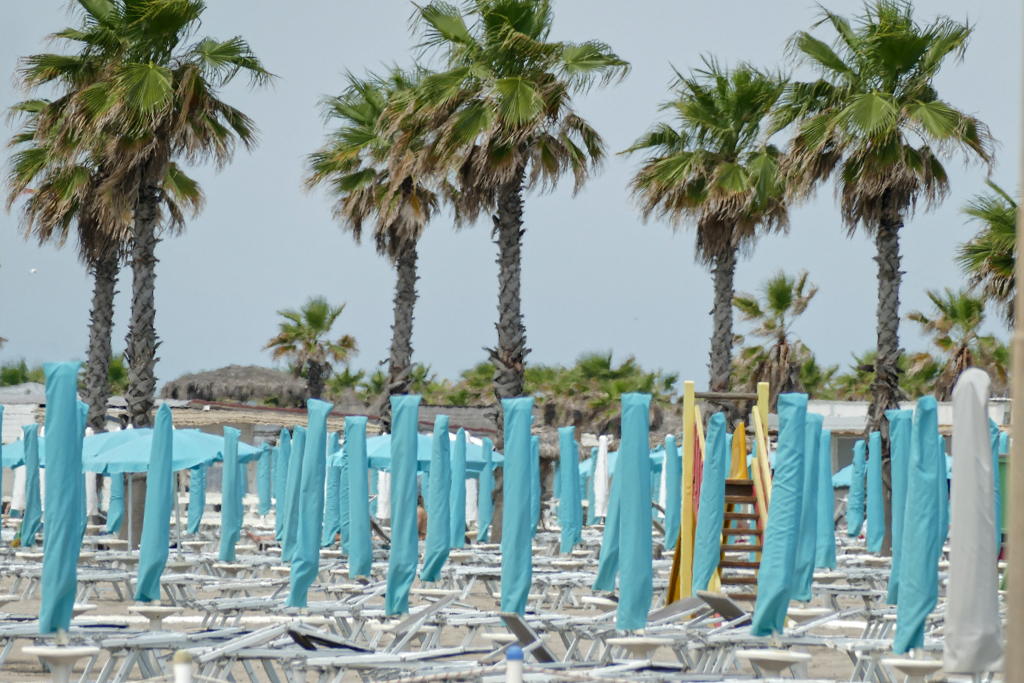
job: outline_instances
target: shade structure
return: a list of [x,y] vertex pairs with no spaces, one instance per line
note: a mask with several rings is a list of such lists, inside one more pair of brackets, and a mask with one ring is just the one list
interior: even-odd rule
[[953,473],[950,503],[950,558],[947,593],[943,667],[948,673],[975,674],[1002,669],[1004,651],[998,596],[998,574],[994,569],[999,555],[995,532],[999,524],[994,505],[995,494],[989,440],[987,408],[990,386],[989,377],[980,369],[968,369],[961,374],[953,391]]
[[285,518],[282,539],[282,561],[291,562],[295,553],[299,512],[300,494],[307,429],[301,426],[295,426],[292,441],[292,451],[288,461],[287,488],[285,494],[284,514]]
[[542,492],[541,492],[539,459],[539,436],[532,435],[530,441],[530,497],[529,497],[531,509],[531,536],[535,538],[540,520],[541,502]]
[[[1002,506],[1000,484],[1000,470],[999,465],[1000,443],[1000,431],[998,426],[990,417],[989,421],[990,449],[993,462],[994,480],[994,506],[996,513],[996,519],[1001,521],[1002,511]],[[1001,524],[997,524],[996,534],[997,544],[1001,546],[1002,542],[1002,531]]]
[[885,532],[885,522],[882,480],[882,467],[881,432],[871,432],[868,439],[867,450],[868,454],[867,469],[866,491],[867,529],[866,534],[867,550],[872,553],[880,552]]
[[862,439],[856,441],[853,450],[854,454],[852,466],[851,482],[849,491],[846,517],[847,525],[847,536],[852,537],[858,537],[863,526],[865,506],[866,442]]
[[243,483],[239,475],[238,459],[235,450],[240,434],[239,430],[231,427],[224,427],[224,457],[222,473],[221,534],[218,557],[220,562],[236,562],[236,546],[240,536],[242,521],[240,502],[243,495]]
[[830,430],[822,430],[818,452],[818,473],[815,560],[815,568],[835,569],[837,565],[835,548],[834,495],[831,483],[832,475],[832,464],[831,447],[832,435]]
[[492,496],[495,483],[494,476],[494,465],[490,462],[493,451],[493,443],[491,439],[484,437],[483,442],[485,465],[481,472],[479,479],[478,504],[478,533],[477,538],[478,542],[483,543],[488,542],[493,514],[493,503]]
[[319,565],[324,513],[327,442],[327,416],[333,408],[333,404],[319,399],[307,399],[308,428],[303,455],[299,510],[297,525],[297,541],[290,573],[290,591],[286,602],[288,606],[303,608],[307,606],[308,590],[316,578],[319,571]]
[[645,628],[653,594],[651,476],[649,450],[649,421],[651,394],[627,393],[622,395],[622,437],[619,455],[623,464],[615,478],[621,481],[620,502],[620,575],[628,580],[620,581],[616,628],[625,631]]
[[[206,480],[207,466],[201,465],[190,472],[189,495],[187,529],[187,534],[196,534],[199,530],[206,503]],[[119,475],[114,475],[119,482],[123,493],[123,480]],[[122,509],[123,507],[123,494],[122,495]],[[112,490],[114,481],[112,477]]]
[[[392,433],[367,438],[368,467],[378,471],[391,471]],[[417,434],[415,443],[417,472],[429,472],[433,445],[432,434]],[[482,442],[478,443],[467,437],[466,452],[466,466],[467,476],[478,477],[484,465]],[[341,451],[327,455],[329,464],[340,464]],[[501,466],[504,458],[500,453],[492,452],[492,463],[496,466]],[[457,436],[451,433],[450,437],[453,442]]]
[[609,497],[601,543],[598,569],[592,589],[602,591],[613,592],[616,587],[616,578],[619,570],[620,540],[621,488],[622,484],[620,478],[614,478],[611,483]]
[[775,457],[775,465],[770,506],[757,585],[757,599],[750,632],[756,636],[765,636],[782,632],[793,587],[795,559],[801,515],[804,469],[804,445],[806,438],[807,394],[781,394],[778,398],[779,434]]
[[903,547],[902,538],[906,506],[908,479],[908,467],[910,456],[912,434],[913,410],[887,410],[885,414],[889,422],[890,450],[890,467],[892,487],[891,513],[892,527],[892,559],[890,577],[888,585],[887,604],[898,604],[899,583],[901,575],[900,568]]
[[[341,528],[341,521],[339,505],[339,491],[342,479],[340,461],[344,461],[344,453],[337,464],[327,465],[325,501],[321,547],[328,547],[334,544],[335,534],[340,534]],[[339,438],[335,431],[328,438],[327,453],[339,451]]]
[[582,541],[582,527],[583,515],[580,489],[579,458],[574,427],[561,427],[559,431],[559,443],[560,467],[557,475],[562,481],[558,512],[558,517],[561,528],[561,540],[560,553],[565,554],[571,553],[574,546]]
[[725,505],[724,499],[726,471],[730,464],[729,450],[726,441],[726,421],[724,413],[718,412],[710,418],[707,436],[699,503],[699,512],[696,529],[693,556],[693,573],[691,594],[696,595],[697,591],[706,591],[711,588],[710,583],[718,567],[720,558]]
[[[532,549],[531,508],[525,504],[512,505],[506,504],[503,510],[501,550],[501,611],[518,613],[524,616],[532,579]],[[505,501],[529,501],[531,488],[531,441],[530,430],[533,402],[531,397],[502,399],[505,431],[505,455],[503,492]]]
[[338,472],[339,477],[338,496],[338,513],[339,541],[342,552],[346,554],[349,552],[350,540],[350,520],[349,516],[350,500],[350,491],[348,482],[349,478],[349,463],[347,457],[343,457],[341,461],[341,465]]
[[[940,506],[940,534],[943,544],[948,536],[950,523],[949,514],[949,488],[948,467],[946,467],[939,478],[938,486],[939,490]],[[938,456],[945,464],[946,458],[946,438],[940,435],[938,439]],[[1001,545],[1002,536],[1001,531],[997,535],[997,545]],[[996,506],[996,518],[999,519],[1001,515],[1001,508]],[[998,492],[998,485],[996,489]]]
[[345,417],[345,439],[344,443],[345,459],[348,463],[349,517],[350,525],[348,555],[349,578],[369,577],[372,565],[372,542],[370,530],[370,510],[368,504],[367,458],[366,453],[366,417]]
[[[84,471],[109,474],[147,471],[153,447],[154,432],[153,428],[138,428],[105,433],[88,437],[84,446]],[[174,429],[172,433],[174,460],[172,464],[172,471],[195,468],[200,465],[208,465],[223,460],[224,438],[219,436],[202,432],[196,429]],[[269,446],[256,447],[238,442],[238,461],[244,463],[259,458]]]
[[817,530],[817,516],[818,504],[817,489],[819,480],[818,471],[819,458],[818,453],[820,445],[823,421],[823,415],[807,413],[805,420],[803,491],[801,503],[801,517],[791,598],[800,601],[809,601],[811,597],[811,587],[815,561]]
[[390,396],[392,423],[390,462],[390,487],[391,547],[388,559],[388,569],[385,602],[386,615],[404,614],[409,612],[408,600],[409,590],[414,580],[418,558],[417,501],[416,475],[418,412],[421,396],[417,395]]
[[664,466],[666,473],[665,518],[665,549],[674,551],[679,535],[682,489],[682,461],[676,443],[675,435],[666,435],[665,444],[666,461]]
[[450,521],[450,548],[461,548],[465,547],[466,523],[466,434],[464,429],[460,427],[456,434],[456,438],[451,445],[451,466],[449,503]]
[[153,430],[152,451],[147,470],[145,507],[135,596],[135,600],[148,603],[160,599],[160,579],[168,558],[169,548],[169,526],[173,502],[173,475],[172,466],[173,452],[172,421],[170,405],[163,403],[158,410]]
[[260,453],[257,468],[257,490],[259,503],[258,506],[258,512],[260,516],[264,516],[269,513],[272,505],[272,462],[276,448],[269,450],[265,450]]
[[[23,426],[23,440],[25,444],[25,464],[26,471],[25,482],[26,500],[21,531],[21,547],[33,547],[36,541],[35,537],[40,525],[42,513],[38,455],[38,423]],[[0,419],[2,419],[2,412],[0,412]]]
[[273,464],[273,491],[275,506],[275,540],[282,542],[286,525],[286,506],[285,502],[286,496],[289,466],[289,458],[291,450],[291,438],[288,429],[283,429],[280,434]]
[[433,454],[429,474],[429,496],[426,500],[427,512],[427,530],[423,564],[420,574],[420,581],[437,581],[449,554],[451,526],[450,505],[451,472],[450,451],[451,442],[448,436],[449,418],[443,414],[435,418],[433,435],[434,441]]
[[79,410],[76,398],[79,363],[45,363],[44,370],[46,378],[46,406],[45,429],[51,448],[50,468],[46,480],[47,505],[46,538],[41,576],[41,602],[39,616],[40,634],[69,629],[77,586],[77,562],[82,540],[80,516],[84,498],[82,479],[81,444],[85,429],[79,429]]
[[610,475],[608,457],[608,437],[603,435],[598,438],[597,456],[594,465],[594,481],[595,513],[598,518],[607,517],[610,500]]

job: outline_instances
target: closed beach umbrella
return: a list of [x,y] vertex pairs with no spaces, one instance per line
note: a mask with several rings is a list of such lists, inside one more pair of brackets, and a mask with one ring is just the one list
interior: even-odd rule
[[261,454],[258,461],[257,470],[257,490],[259,502],[258,512],[260,516],[264,516],[269,513],[272,503],[272,496],[271,492],[272,488],[271,475],[272,461],[278,448],[274,448],[270,451],[266,451]]
[[327,417],[334,405],[318,399],[307,399],[308,430],[304,446],[297,528],[296,544],[290,574],[290,591],[286,602],[287,606],[303,608],[307,606],[308,591],[319,571],[319,565],[324,513],[327,442]]
[[615,627],[619,630],[637,630],[645,627],[653,593],[652,548],[651,466],[649,436],[650,394],[628,393],[622,395],[622,439],[619,453],[622,461],[615,479],[621,481],[620,504],[620,574],[628,580],[620,581],[620,597]]
[[[42,515],[41,496],[39,476],[38,441],[38,423],[23,426],[25,449],[25,462],[24,466],[26,471],[25,484],[26,489],[25,507],[21,532],[21,547],[33,547],[36,541],[35,537],[40,525]],[[2,412],[0,412],[0,419],[2,419]]]
[[286,524],[286,496],[289,465],[289,457],[291,450],[291,438],[288,429],[282,429],[279,439],[278,446],[273,463],[275,515],[275,540],[282,541]]
[[[942,542],[944,543],[949,533],[949,481],[945,467],[946,455],[946,444],[945,437],[940,435],[938,438],[938,456],[943,464],[943,468],[938,484],[940,504],[940,534]],[[1000,520],[1001,512],[1000,507],[996,507],[996,518]],[[1001,532],[997,536],[997,544],[1001,544]]]
[[84,494],[82,483],[81,443],[84,433],[79,428],[79,411],[76,398],[78,373],[81,363],[66,362],[43,364],[46,381],[46,404],[45,429],[50,448],[49,468],[46,479],[47,497],[46,537],[41,578],[41,604],[39,610],[39,633],[44,634],[69,629],[77,587],[77,563],[82,541],[80,517]]
[[818,503],[817,518],[817,538],[815,546],[815,568],[835,569],[837,565],[835,549],[835,520],[834,491],[832,485],[831,430],[822,430],[820,439],[818,471],[818,484],[817,499]]
[[540,520],[541,500],[541,491],[539,461],[539,436],[533,435],[530,440],[530,484],[531,526],[531,537],[535,537]]
[[368,499],[368,494],[366,442],[366,416],[345,417],[345,439],[344,443],[345,459],[348,465],[349,515],[350,530],[349,535],[348,558],[349,578],[369,577],[373,560]]
[[885,523],[882,478],[882,468],[881,433],[876,431],[869,434],[868,445],[867,478],[866,489],[867,529],[866,538],[867,550],[872,553],[880,552],[885,533]]
[[717,570],[720,558],[725,505],[725,477],[730,458],[726,441],[726,422],[724,413],[714,413],[709,422],[699,503],[699,512],[696,529],[693,556],[693,573],[691,594],[695,595],[697,591],[708,591],[711,587],[711,580]]
[[[325,505],[323,523],[323,532],[321,542],[321,547],[328,547],[334,544],[335,535],[340,533],[341,527],[341,522],[339,504],[339,490],[341,483],[341,466],[328,464],[326,478]],[[331,453],[339,451],[339,440],[336,432],[330,435],[328,441],[327,452]]]
[[811,586],[815,562],[818,500],[817,496],[819,452],[823,421],[822,415],[807,412],[805,420],[803,491],[801,506],[801,520],[794,571],[792,590],[792,599],[805,602],[811,599]]
[[466,521],[466,501],[467,497],[466,484],[466,435],[464,429],[460,427],[457,432],[455,440],[451,443],[451,464],[449,510],[450,508],[450,548],[461,548],[465,547]]
[[675,549],[679,534],[682,488],[682,461],[676,444],[675,435],[666,435],[665,444],[665,454],[666,485],[665,504],[665,549],[670,550]]
[[862,439],[855,442],[853,450],[854,454],[852,475],[848,498],[846,518],[847,524],[847,535],[853,538],[858,537],[863,526],[864,516],[865,496],[866,442]]
[[607,515],[610,497],[608,452],[608,437],[601,435],[598,440],[597,455],[595,463],[594,478],[595,515],[599,518],[603,518]]
[[432,494],[426,499],[427,511],[427,530],[423,566],[420,573],[420,581],[439,581],[441,570],[449,555],[451,525],[450,508],[451,468],[450,457],[449,416],[439,415],[435,419],[433,435],[433,454],[429,474],[429,490]]
[[[1000,432],[997,424],[990,417],[989,422],[990,444],[990,450],[993,462],[994,480],[994,496],[995,494],[994,506],[996,513],[996,519],[1001,521],[1002,505],[1001,498],[999,464]],[[997,521],[997,525],[996,534],[997,542],[1001,547],[1002,541],[1002,534],[1001,523]]]
[[236,546],[239,540],[242,522],[241,510],[238,504],[243,494],[243,482],[241,481],[236,448],[240,434],[239,430],[231,427],[224,427],[224,456],[222,473],[221,534],[218,558],[221,562],[236,562]]
[[766,636],[782,632],[792,591],[796,551],[801,521],[804,468],[804,445],[806,440],[807,394],[781,394],[778,398],[779,434],[776,450],[771,501],[757,585],[757,599],[750,632],[756,636]]
[[610,592],[614,592],[619,567],[621,494],[621,480],[616,476],[612,481],[610,489],[609,500],[604,521],[598,569],[592,589]]
[[560,466],[558,476],[562,478],[561,495],[559,502],[559,520],[561,527],[561,542],[560,553],[569,554],[576,544],[582,542],[582,506],[579,481],[579,458],[574,427],[561,427],[559,432]]
[[417,395],[390,396],[392,412],[392,425],[390,463],[390,488],[391,546],[388,558],[388,569],[385,599],[385,614],[390,615],[409,613],[408,599],[409,591],[414,580],[418,558],[417,502],[416,471],[418,412],[421,396]]
[[991,381],[982,370],[972,368],[961,373],[953,392],[953,424],[954,428],[950,509],[951,527],[949,533],[951,546],[944,633],[944,652],[943,669],[949,673],[972,674],[1001,670],[1004,652],[1002,625],[999,613],[996,531],[1000,523],[993,502],[995,497],[993,465],[990,455],[987,408]]
[[349,463],[347,457],[343,457],[339,468],[337,472],[338,476],[338,531],[340,539],[340,546],[343,553],[348,554],[350,543],[350,500],[349,477]]
[[[187,534],[193,534],[198,533],[206,503],[206,481],[207,465],[201,465],[190,471],[189,496],[187,528]],[[120,475],[113,475],[112,482],[112,491],[115,483],[113,478],[117,478],[122,494],[122,510],[123,508],[123,481]]]
[[531,523],[532,513],[529,504],[531,493],[532,454],[530,428],[532,417],[533,397],[502,399],[505,426],[505,449],[503,494],[505,502],[502,521],[501,612],[518,612],[524,615],[532,580],[532,534]]
[[591,456],[587,461],[588,467],[583,468],[586,472],[587,501],[588,500],[586,523],[589,527],[597,523],[595,495],[595,475],[598,452],[598,447],[592,447],[591,452]]
[[898,604],[898,596],[903,545],[902,538],[906,506],[908,479],[908,467],[912,434],[913,410],[887,410],[885,413],[890,425],[890,464],[892,488],[891,513],[892,527],[892,559],[890,577],[888,587],[887,604]]
[[157,411],[152,442],[152,454],[147,472],[145,505],[135,598],[139,602],[150,602],[160,599],[160,579],[167,561],[169,552],[169,523],[171,518],[173,489],[172,452],[173,445],[171,408],[164,402]]
[[486,460],[486,464],[480,475],[478,501],[478,532],[477,539],[481,544],[488,541],[493,512],[493,504],[492,497],[494,485],[494,466],[490,459],[493,451],[493,441],[489,438],[483,438],[484,456]]
[[305,446],[307,434],[306,428],[299,426],[295,426],[293,436],[291,453],[288,459],[288,466],[287,487],[285,495],[285,524],[282,542],[282,561],[292,562],[295,553],[301,488]]

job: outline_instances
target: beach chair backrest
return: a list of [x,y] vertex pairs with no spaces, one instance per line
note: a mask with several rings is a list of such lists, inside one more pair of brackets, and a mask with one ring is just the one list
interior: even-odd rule
[[697,591],[697,597],[716,611],[720,616],[729,621],[733,621],[749,614],[746,610],[726,595],[722,594],[703,591]]
[[691,596],[676,601],[656,610],[649,612],[648,617],[648,622],[657,622],[666,620],[684,614],[707,608],[707,603],[699,597]]
[[530,652],[539,663],[555,663],[559,660],[539,635],[518,613],[499,613],[506,627],[517,639],[524,652]]

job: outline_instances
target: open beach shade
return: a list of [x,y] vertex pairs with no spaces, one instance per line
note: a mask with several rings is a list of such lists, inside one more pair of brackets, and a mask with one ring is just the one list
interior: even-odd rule
[[815,568],[835,569],[837,565],[835,548],[834,495],[832,481],[831,430],[822,430],[818,455],[817,523],[817,538],[815,546]]
[[675,436],[670,434],[665,437],[665,466],[666,471],[665,516],[665,550],[674,550],[678,541],[681,509],[682,483],[682,461],[676,443]]
[[756,636],[766,636],[782,632],[791,595],[797,543],[801,520],[801,510],[803,489],[804,445],[806,438],[807,394],[781,394],[778,398],[779,434],[775,455],[775,463],[771,501],[757,585],[757,599],[750,632]]
[[560,467],[557,476],[562,478],[561,495],[559,501],[558,516],[561,527],[561,554],[569,554],[575,545],[582,541],[582,505],[580,492],[579,459],[574,427],[563,427],[558,429],[559,435]]
[[451,521],[450,512],[451,467],[450,458],[449,417],[444,415],[438,415],[435,419],[433,435],[434,446],[429,475],[429,488],[430,494],[426,501],[427,511],[427,531],[423,565],[419,580],[427,582],[437,581],[449,554]]
[[[155,431],[151,428],[137,428],[91,436],[83,441],[83,470],[87,472],[101,472],[106,474],[148,471]],[[223,459],[224,439],[216,435],[204,433],[197,429],[173,429],[172,434],[172,446],[173,454],[172,471],[191,469],[202,464],[208,465]],[[268,446],[255,447],[239,442],[236,452],[238,460],[241,464],[260,457]]]
[[409,613],[408,599],[411,586],[414,581],[418,557],[417,502],[417,489],[416,485],[418,410],[421,399],[419,395],[390,396],[392,412],[392,424],[390,466],[391,547],[388,558],[388,569],[385,599],[385,612],[387,616]]
[[343,448],[348,465],[349,513],[350,528],[349,532],[348,565],[350,579],[370,576],[373,558],[368,499],[366,440],[366,416],[346,417],[344,429],[345,437]]
[[532,417],[533,397],[502,399],[505,424],[504,496],[505,503],[502,522],[501,611],[524,615],[532,580],[532,567],[531,490],[532,456],[530,428]]
[[50,446],[50,455],[46,480],[47,505],[44,556],[41,577],[41,602],[39,614],[39,633],[44,634],[69,629],[77,588],[77,563],[82,541],[80,517],[84,494],[82,483],[81,441],[84,433],[79,429],[79,411],[76,398],[78,372],[82,364],[75,362],[43,364],[46,381],[46,400],[45,433]]
[[291,438],[288,429],[282,429],[279,439],[278,447],[274,454],[273,470],[274,478],[273,492],[275,509],[275,540],[282,541],[284,535],[286,515],[286,497],[289,463],[289,457],[291,450]]
[[867,496],[866,500],[867,520],[866,542],[868,552],[879,554],[885,533],[884,503],[882,489],[882,467],[881,432],[870,432],[868,440],[868,454],[866,492]]
[[[207,465],[202,465],[190,471],[187,534],[194,534],[198,533],[206,503],[206,481]],[[121,505],[123,511],[123,481],[120,475],[112,475],[112,491],[115,484],[113,476],[117,478],[120,483],[119,487],[122,493]]]
[[297,529],[297,542],[290,572],[290,591],[286,602],[287,606],[303,608],[307,606],[308,590],[316,578],[319,571],[320,551],[324,512],[327,442],[327,417],[334,405],[318,399],[307,399],[308,430],[305,441],[301,481],[301,493]]
[[477,542],[482,543],[488,542],[490,527],[493,515],[493,503],[492,496],[495,482],[494,477],[494,466],[491,459],[493,451],[493,441],[489,438],[483,438],[483,445],[485,465],[481,472],[479,480],[478,507],[478,529]]
[[886,603],[892,605],[898,604],[899,581],[901,576],[900,569],[902,558],[902,538],[906,507],[908,480],[908,468],[912,434],[913,410],[888,410],[884,412],[889,421],[890,449],[890,464],[892,488],[891,513],[892,527],[892,562]]
[[135,600],[148,603],[160,599],[160,579],[168,558],[170,521],[173,503],[172,438],[172,419],[170,406],[164,402],[157,411],[152,442],[152,452],[146,479],[146,494],[142,533],[140,548]]
[[455,440],[451,444],[450,505],[450,548],[463,548],[465,544],[466,526],[466,437],[465,430],[460,427],[457,432]]
[[[339,490],[341,483],[341,465],[327,465],[325,503],[321,547],[328,547],[334,545],[335,534],[340,534],[341,526],[339,503]],[[329,436],[328,441],[327,452],[332,453],[339,450],[339,440],[336,432]]]
[[953,391],[953,426],[954,430],[950,508],[951,528],[949,532],[951,545],[945,620],[943,669],[947,672],[973,675],[1003,669],[1003,634],[999,611],[996,534],[999,519],[991,502],[995,499],[993,464],[990,456],[987,408],[991,381],[982,370],[971,368],[961,374]]
[[285,524],[282,542],[282,560],[286,562],[292,562],[295,552],[299,512],[300,494],[305,447],[307,432],[306,428],[298,425],[294,427],[291,453],[288,460],[287,487],[285,495]]
[[271,450],[262,452],[259,457],[257,471],[258,515],[263,516],[268,514],[272,506],[271,495],[272,486],[271,477],[272,460],[274,459],[276,448]]
[[619,452],[621,461],[615,479],[621,481],[620,502],[620,536],[619,571],[626,581],[620,581],[620,596],[616,619],[616,628],[625,632],[645,628],[653,594],[652,547],[651,467],[649,439],[650,394],[628,393],[622,395],[622,438]]
[[718,412],[710,418],[707,436],[699,503],[699,513],[695,532],[693,574],[691,594],[696,595],[697,591],[711,591],[711,580],[718,568],[721,551],[725,504],[724,500],[726,467],[730,464],[726,440],[726,421],[724,413]]
[[21,547],[34,547],[36,540],[36,534],[39,528],[42,515],[41,496],[39,476],[38,439],[38,423],[23,426],[25,461],[25,507],[21,529]]
[[242,522],[240,509],[238,503],[243,494],[236,448],[240,431],[231,427],[224,427],[224,458],[222,472],[221,537],[218,558],[220,562],[236,562],[236,546],[239,540]]
[[[791,599],[807,602],[812,598],[811,587],[815,563],[818,501],[817,490],[819,480],[818,471],[819,458],[818,453],[820,445],[823,421],[823,416],[819,414],[807,413],[805,420],[803,491],[801,506],[801,519]],[[831,493],[831,481],[828,487]]]
[[846,517],[847,523],[847,535],[852,538],[856,538],[860,533],[863,526],[864,516],[865,496],[866,442],[862,439],[855,442],[853,450],[853,464],[851,482],[849,491]]

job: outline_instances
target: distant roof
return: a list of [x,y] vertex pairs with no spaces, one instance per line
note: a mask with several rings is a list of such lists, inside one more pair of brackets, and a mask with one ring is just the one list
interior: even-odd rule
[[259,366],[247,366],[231,365],[214,370],[185,375],[166,383],[159,394],[166,399],[214,401],[228,399],[243,403],[276,396],[283,405],[303,405],[307,394],[306,382],[287,372]]
[[0,387],[0,404],[45,404],[46,400],[45,393],[45,384],[30,382],[11,386]]

